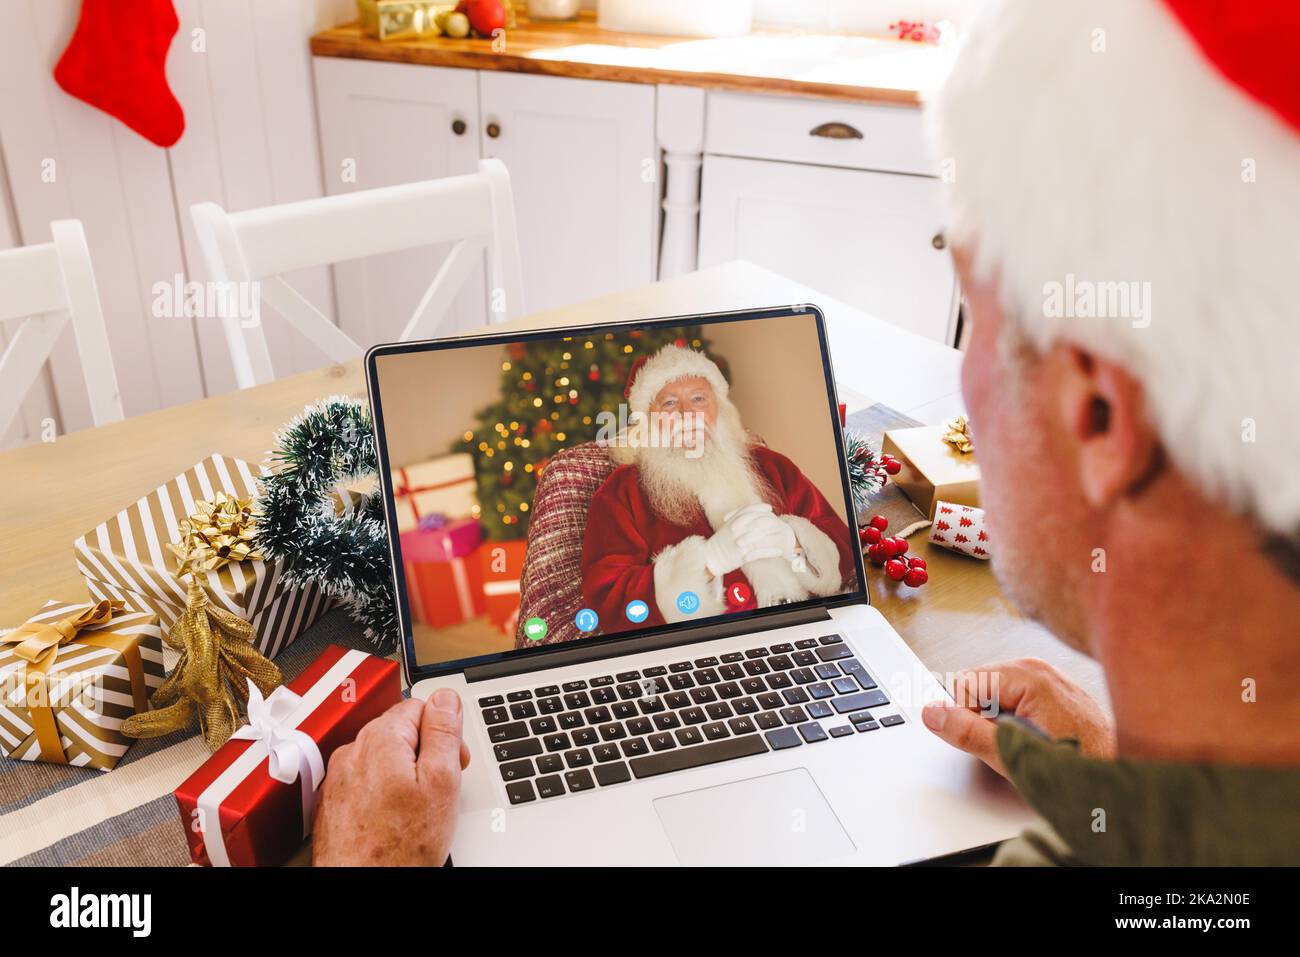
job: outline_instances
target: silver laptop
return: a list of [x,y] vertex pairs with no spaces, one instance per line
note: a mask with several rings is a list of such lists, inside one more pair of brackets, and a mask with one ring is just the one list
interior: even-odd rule
[[800,306],[379,346],[367,354],[367,376],[388,516],[406,678],[419,699],[447,686],[462,696],[470,752],[452,858],[459,865],[755,865],[916,862],[998,842],[1015,834],[1031,817],[1021,802],[973,760],[943,745],[921,726],[920,707],[947,694],[870,602],[857,536],[824,320],[816,306]]

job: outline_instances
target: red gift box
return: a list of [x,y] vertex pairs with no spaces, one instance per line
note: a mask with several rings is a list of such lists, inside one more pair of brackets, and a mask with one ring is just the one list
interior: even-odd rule
[[524,539],[505,541],[487,541],[480,546],[479,551],[482,585],[486,612],[492,624],[509,636],[514,637],[517,629],[520,604],[520,583],[527,543]]
[[251,723],[236,733],[258,739],[232,738],[174,791],[195,864],[211,866],[276,866],[290,860],[310,833],[315,796],[332,752],[355,739],[362,727],[402,699],[397,662],[331,644],[298,678],[273,693],[264,703],[250,702]]

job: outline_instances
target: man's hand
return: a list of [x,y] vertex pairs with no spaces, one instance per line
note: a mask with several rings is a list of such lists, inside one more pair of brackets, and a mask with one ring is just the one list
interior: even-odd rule
[[330,759],[315,820],[312,862],[319,866],[393,866],[442,865],[446,861],[456,822],[462,770],[469,764],[469,752],[462,739],[462,706],[458,695],[449,689],[438,689],[428,701],[405,700],[365,726],[354,742],[337,749]]
[[1011,713],[1032,723],[1053,738],[1076,738],[1083,754],[1096,757],[1113,757],[1115,750],[1115,729],[1095,701],[1056,668],[1039,659],[1025,658],[959,673],[954,682],[955,706],[939,701],[924,706],[923,722],[935,734],[953,746],[979,758],[1004,777],[1007,773],[997,752],[994,717],[1000,713]]

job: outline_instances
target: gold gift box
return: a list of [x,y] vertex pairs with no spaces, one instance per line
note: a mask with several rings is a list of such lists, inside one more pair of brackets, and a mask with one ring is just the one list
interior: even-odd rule
[[96,605],[50,601],[26,623],[0,640],[0,754],[9,759],[58,763],[109,771],[116,765],[132,741],[120,732],[124,719],[148,708],[148,699],[164,680],[161,628],[157,615],[113,607],[107,601]]
[[362,27],[367,36],[383,41],[416,38],[429,35],[437,35],[436,16],[439,10],[448,9],[449,4],[422,2],[415,0],[356,0]]
[[950,430],[945,426],[888,430],[883,435],[882,454],[891,454],[900,461],[902,467],[898,474],[890,478],[929,519],[933,519],[935,503],[940,500],[956,504],[979,506],[979,467],[973,453],[963,454],[944,441],[943,436]]

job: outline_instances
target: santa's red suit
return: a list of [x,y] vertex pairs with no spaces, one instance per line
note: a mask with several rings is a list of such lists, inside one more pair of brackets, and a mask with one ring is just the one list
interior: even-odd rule
[[[704,546],[714,530],[701,512],[689,525],[674,524],[655,513],[639,481],[636,465],[623,465],[613,472],[591,499],[582,560],[583,595],[586,605],[598,613],[601,633],[646,627],[759,607],[759,596],[741,568],[730,572],[718,582],[705,570]],[[788,458],[762,445],[751,448],[754,466],[773,491],[772,510],[792,527],[809,565],[798,577],[806,597],[837,594],[856,585],[853,538],[846,524],[812,482]],[[650,617],[635,625],[626,618],[626,606],[636,598],[647,602]],[[685,614],[677,608],[677,597],[686,590],[695,593],[701,603],[699,609]],[[747,597],[737,603],[734,586],[739,584]]]

